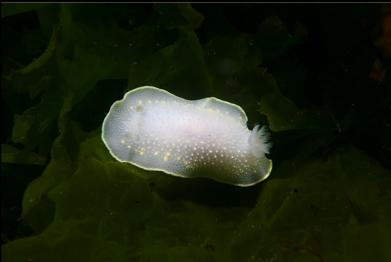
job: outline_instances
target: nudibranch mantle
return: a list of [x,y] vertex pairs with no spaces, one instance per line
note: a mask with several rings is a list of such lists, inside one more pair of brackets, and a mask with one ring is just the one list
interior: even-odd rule
[[247,116],[240,106],[212,97],[196,100],[187,100],[176,96],[162,89],[150,86],[143,86],[127,92],[122,100],[114,102],[104,120],[102,127],[102,140],[114,158],[121,162],[127,162],[146,170],[162,171],[168,174],[181,177],[207,177],[220,182],[244,187],[253,185],[267,178],[272,170],[272,161],[265,156],[269,151],[271,145],[268,141],[268,136],[264,127],[260,129],[257,124],[252,131],[247,128]]

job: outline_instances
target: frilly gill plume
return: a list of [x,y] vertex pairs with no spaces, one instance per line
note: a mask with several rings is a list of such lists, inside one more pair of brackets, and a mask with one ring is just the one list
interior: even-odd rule
[[264,154],[269,152],[272,145],[270,141],[270,135],[265,125],[261,128],[260,129],[260,125],[256,125],[253,129],[250,136],[249,137],[249,143],[251,146],[251,151],[254,156],[254,157],[259,158]]

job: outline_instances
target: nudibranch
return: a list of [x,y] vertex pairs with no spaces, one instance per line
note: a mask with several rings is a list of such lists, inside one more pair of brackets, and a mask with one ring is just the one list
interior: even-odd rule
[[127,92],[122,100],[114,102],[104,120],[102,128],[102,140],[114,158],[121,162],[127,162],[146,170],[161,171],[168,174],[181,177],[207,177],[220,182],[244,187],[253,185],[267,178],[272,170],[272,161],[265,156],[269,151],[270,147],[268,135],[264,127],[255,126],[252,131],[247,128],[247,117],[243,109],[237,105],[212,97],[196,100],[187,100],[176,96],[162,89],[150,86],[143,86]]

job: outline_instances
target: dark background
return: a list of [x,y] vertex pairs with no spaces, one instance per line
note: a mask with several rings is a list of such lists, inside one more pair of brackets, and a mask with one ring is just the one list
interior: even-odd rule
[[[268,91],[253,88],[257,81],[243,88],[245,95],[241,98],[240,88],[217,85],[210,89],[191,88],[191,76],[185,81],[180,76],[187,77],[180,67],[187,64],[174,56],[178,72],[171,78],[151,76],[136,64],[130,67],[130,72],[138,72],[127,78],[128,68],[96,81],[85,91],[71,91],[77,94],[83,93],[72,106],[69,117],[78,124],[83,132],[98,132],[101,122],[111,103],[121,97],[124,91],[146,83],[159,84],[182,96],[194,99],[207,96],[218,96],[242,104],[249,117],[249,127],[258,121],[270,122],[274,145],[271,156],[275,164],[277,178],[291,177],[284,173],[284,161],[292,161],[302,145],[321,142],[311,152],[311,156],[326,161],[342,148],[355,148],[377,163],[379,170],[389,170],[391,166],[391,114],[390,55],[391,13],[389,5],[381,4],[191,4],[192,8],[202,16],[202,22],[196,24],[196,19],[184,11],[179,16],[166,5],[138,4],[88,4],[70,7],[73,23],[81,23],[80,32],[85,28],[92,28],[91,36],[112,24],[131,35],[139,34],[141,39],[145,38],[142,31],[134,33],[143,26],[157,26],[163,28],[158,34],[159,46],[145,48],[145,53],[134,54],[135,60],[148,66],[148,61],[159,61],[151,54],[161,48],[176,43],[183,29],[194,32],[203,49],[207,67],[216,84],[225,79],[213,71],[214,60],[208,56],[215,39],[240,39],[244,35],[252,41],[247,56],[259,58],[254,70],[266,69],[274,78],[281,93],[301,110],[325,110],[332,119],[333,127],[325,130],[312,119],[305,116],[305,124],[291,128],[273,128],[273,117],[280,117],[261,109],[262,116],[253,109]],[[46,83],[42,75],[53,75],[60,74],[51,66],[54,58],[60,61],[76,61],[75,45],[88,50],[87,43],[76,34],[68,38],[70,30],[60,5],[3,5],[2,12],[2,130],[2,244],[40,233],[28,220],[21,218],[23,194],[30,182],[39,177],[53,158],[52,151],[53,143],[61,132],[61,127],[55,124],[60,117],[59,103],[51,97],[62,97],[62,102],[68,91],[66,87],[62,87],[58,96],[48,91],[54,82],[61,86],[62,79],[58,76]],[[158,194],[170,203],[172,198],[183,199],[208,206],[234,206],[253,207],[257,202],[256,198],[262,191],[262,186],[250,189],[246,192],[202,181],[201,185],[208,192],[204,196],[197,194],[198,186],[190,187],[187,180],[188,192],[179,191],[179,196],[162,186]],[[57,41],[59,52],[44,65],[25,76],[20,71],[47,51],[54,27],[62,23]],[[47,215],[44,208],[53,209],[56,201],[45,200],[35,215],[44,221],[43,225],[52,223],[54,211]],[[22,115],[45,99],[54,103],[17,122],[15,115]],[[110,57],[112,50],[102,48],[102,53],[93,49],[95,56]],[[233,55],[245,48],[239,47],[231,52],[228,44],[227,54]],[[238,79],[251,70],[244,65]],[[215,189],[222,194],[211,200],[210,196]],[[319,260],[323,262],[322,251],[314,251]],[[163,65],[156,71],[166,75]],[[226,195],[230,195],[231,203],[226,204]],[[218,243],[205,248],[214,250]],[[386,251],[381,258],[391,258]],[[224,47],[216,44],[218,53]],[[27,131],[23,129],[23,121],[28,126]],[[187,72],[195,72],[196,68],[189,68]],[[24,139],[17,136],[21,133],[25,134]],[[187,90],[182,84],[189,82]],[[48,123],[40,130],[42,122]],[[311,210],[322,208],[311,206]]]

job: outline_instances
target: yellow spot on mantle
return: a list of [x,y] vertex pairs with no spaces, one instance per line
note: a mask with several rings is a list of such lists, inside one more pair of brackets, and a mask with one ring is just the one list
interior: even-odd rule
[[168,161],[170,157],[171,153],[170,155],[170,152],[167,152],[164,157],[164,159],[163,157],[164,161]]
[[139,153],[140,155],[144,155],[145,148],[144,150],[144,148],[140,148]]

